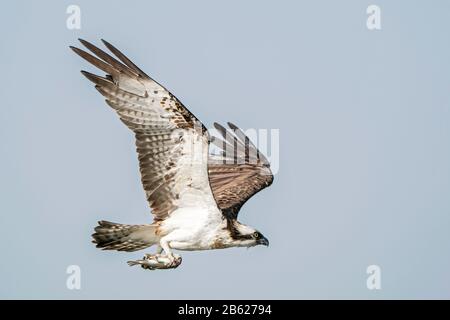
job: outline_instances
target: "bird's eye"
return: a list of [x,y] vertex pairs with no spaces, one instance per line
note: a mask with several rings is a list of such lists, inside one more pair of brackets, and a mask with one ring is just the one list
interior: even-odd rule
[[259,232],[255,232],[253,235],[254,238],[257,239],[261,236],[260,235]]

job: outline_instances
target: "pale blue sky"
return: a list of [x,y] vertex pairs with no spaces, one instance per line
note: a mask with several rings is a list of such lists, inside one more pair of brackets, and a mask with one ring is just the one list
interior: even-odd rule
[[[0,14],[1,45],[0,172],[0,219],[1,231],[0,298],[273,298],[450,298],[450,60],[450,5],[448,1],[254,1],[126,1],[77,1],[10,1],[3,4]],[[126,223],[144,223],[152,221],[140,183],[133,137],[78,70],[91,68],[68,49],[80,37],[98,44],[103,37],[121,49],[142,68],[178,96],[209,128],[214,121],[231,121],[245,128],[275,128],[280,130],[280,169],[271,188],[256,196],[242,208],[240,219],[262,231],[270,239],[271,247],[183,253],[183,264],[177,270],[149,272],[127,267],[126,260],[142,257],[142,253],[99,252],[90,242],[91,231],[99,218]],[[377,263],[382,269],[382,290],[370,292],[366,287],[366,266]],[[382,7],[382,31],[371,31],[366,28],[366,8],[371,3]],[[70,3],[81,6],[83,28],[74,31],[66,29],[66,8]],[[66,288],[66,266],[74,264],[82,267],[82,289],[71,291]]]

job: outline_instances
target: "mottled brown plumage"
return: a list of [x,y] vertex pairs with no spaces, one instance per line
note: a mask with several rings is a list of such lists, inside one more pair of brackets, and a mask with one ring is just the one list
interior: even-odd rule
[[[156,221],[164,220],[170,213],[178,207],[177,203],[179,188],[175,188],[177,170],[176,166],[182,155],[182,149],[179,144],[185,134],[190,139],[204,140],[203,144],[207,145],[207,137],[204,133],[204,127],[195,117],[177,98],[161,85],[152,79],[136,66],[118,50],[103,39],[104,44],[119,58],[121,62],[89,42],[80,39],[81,43],[88,49],[98,57],[96,57],[78,48],[72,47],[73,51],[92,64],[107,73],[106,78],[82,70],[82,74],[95,84],[95,88],[106,98],[106,103],[115,110],[124,124],[135,133],[137,150],[143,187]],[[189,130],[189,134],[180,130]]]
[[236,219],[239,211],[243,204],[255,194],[273,183],[273,176],[270,170],[269,163],[266,159],[252,143],[248,137],[236,126],[230,123],[228,124],[231,130],[227,130],[215,122],[215,126],[222,138],[216,137],[212,137],[212,142],[223,151],[221,156],[211,156],[208,165],[209,178],[212,191],[218,206],[226,218],[231,218]]

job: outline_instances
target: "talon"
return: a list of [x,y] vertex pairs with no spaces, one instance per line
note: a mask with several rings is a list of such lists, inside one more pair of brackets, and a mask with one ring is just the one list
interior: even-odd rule
[[176,256],[171,256],[171,260],[168,266],[168,267],[172,268],[176,268],[181,264],[182,260],[181,256],[175,257]]

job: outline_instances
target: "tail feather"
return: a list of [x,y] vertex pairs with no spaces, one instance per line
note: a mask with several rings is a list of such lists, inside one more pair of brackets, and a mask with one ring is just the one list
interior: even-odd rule
[[132,225],[120,224],[107,221],[99,221],[97,226],[95,228],[95,233],[92,234],[93,240],[92,242],[96,244],[96,247],[105,250],[131,251],[135,251],[143,249],[157,243],[159,239],[156,234],[156,226],[151,224],[141,225]]

